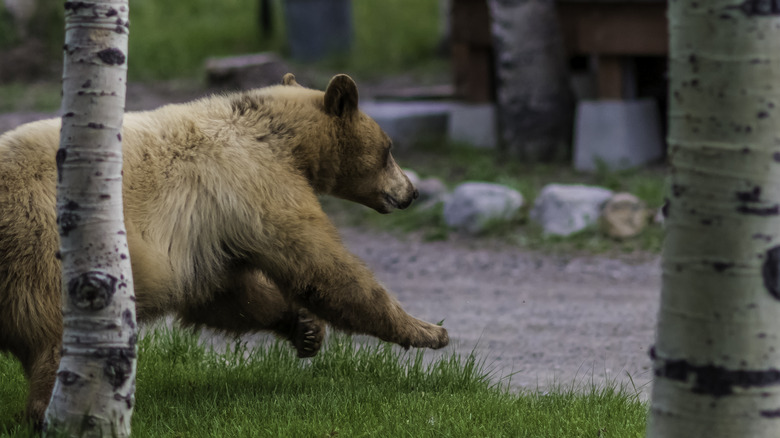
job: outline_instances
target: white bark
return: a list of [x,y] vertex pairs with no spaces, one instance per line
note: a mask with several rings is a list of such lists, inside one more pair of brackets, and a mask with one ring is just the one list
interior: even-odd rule
[[777,3],[760,0],[709,2],[694,0],[672,0],[670,4],[670,117],[669,148],[671,163],[671,183],[667,207],[667,235],[663,265],[663,288],[656,343],[651,351],[655,375],[648,438],[777,437],[780,430],[780,186],[780,8]]
[[128,0],[91,0],[84,2],[65,2],[66,18],[66,37],[63,82],[63,113],[60,149],[57,154],[58,179],[57,202],[63,276],[63,309],[64,327],[62,356],[53,395],[45,416],[46,432],[64,432],[72,436],[128,436],[134,397],[136,358],[136,327],[132,277],[122,212],[122,184],[121,129],[125,100],[128,29]]

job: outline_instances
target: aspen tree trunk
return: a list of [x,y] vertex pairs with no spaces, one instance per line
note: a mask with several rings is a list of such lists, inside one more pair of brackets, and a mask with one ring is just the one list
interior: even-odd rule
[[668,223],[663,263],[663,286],[656,342],[651,352],[655,376],[648,432],[650,438],[780,437],[780,112],[780,7],[777,2],[759,0],[707,2],[696,0],[673,0],[669,2],[670,36],[670,111],[669,153],[671,160],[671,185],[665,209]]
[[568,64],[553,0],[489,0],[495,51],[497,88],[498,122],[501,149],[505,154],[531,162],[540,161],[560,161],[569,158],[575,99],[569,83]]
[[57,153],[58,182],[57,193],[58,222],[61,240],[60,251],[63,275],[63,307],[64,329],[61,360],[51,401],[45,416],[45,430],[49,433],[65,433],[71,436],[128,436],[134,399],[136,359],[136,327],[132,277],[122,210],[122,181],[121,128],[125,101],[128,31],[128,0],[91,0],[75,2],[66,1],[66,36],[63,81],[63,112],[60,148]]

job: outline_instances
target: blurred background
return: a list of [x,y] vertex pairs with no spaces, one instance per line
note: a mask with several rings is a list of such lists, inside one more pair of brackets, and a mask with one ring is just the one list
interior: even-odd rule
[[[436,177],[448,189],[468,180],[501,184],[522,193],[524,201],[508,227],[521,243],[548,242],[559,239],[532,221],[531,207],[543,188],[550,183],[595,185],[616,192],[630,192],[647,218],[633,240],[620,238],[620,247],[658,250],[661,239],[658,210],[663,202],[664,184],[667,28],[665,0],[543,0],[233,0],[131,0],[127,110],[143,110],[208,94],[276,84],[285,72],[294,72],[302,85],[323,90],[333,73],[348,73],[358,82],[363,110],[376,119],[395,141],[398,162],[417,171],[422,179]],[[1,0],[0,5],[0,133],[24,122],[55,115],[59,107],[63,39],[63,3],[57,0]],[[601,248],[616,244],[590,223],[574,232],[578,246]],[[411,216],[410,228],[433,227],[432,237],[445,234],[441,207]]]

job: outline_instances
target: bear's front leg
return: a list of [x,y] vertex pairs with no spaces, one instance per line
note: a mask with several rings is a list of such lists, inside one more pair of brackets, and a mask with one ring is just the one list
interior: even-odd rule
[[[414,318],[403,310],[401,306],[375,279],[371,271],[355,256],[348,252],[341,243],[337,231],[324,214],[313,214],[309,212],[308,221],[296,223],[295,232],[277,237],[283,245],[273,245],[279,253],[268,251],[257,254],[256,264],[278,284],[283,293],[335,327],[346,331],[366,334],[407,347],[423,347],[436,349],[446,346],[449,341],[447,331],[442,327]],[[261,245],[266,249],[270,245]]]

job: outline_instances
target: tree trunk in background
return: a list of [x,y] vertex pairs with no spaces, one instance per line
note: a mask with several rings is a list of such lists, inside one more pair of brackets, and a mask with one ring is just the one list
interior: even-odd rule
[[669,152],[671,163],[670,192],[665,209],[668,215],[663,267],[663,286],[656,342],[651,352],[655,375],[648,438],[776,437],[780,431],[780,185],[780,11],[776,2],[734,0],[715,4],[693,0],[670,1],[670,69]]
[[50,433],[63,431],[71,436],[128,436],[134,399],[137,336],[132,276],[122,211],[122,172],[121,128],[125,101],[128,31],[128,0],[93,0],[88,2],[65,2],[66,17],[65,63],[63,77],[63,116],[60,148],[57,153],[58,180],[57,201],[63,280],[63,308],[64,328],[62,356],[51,401],[45,415],[46,431]]
[[571,134],[575,100],[569,83],[568,64],[553,0],[490,0],[489,4],[492,17],[492,28],[496,58],[498,121],[502,150],[510,156],[517,157],[530,162],[563,160],[570,156]]

